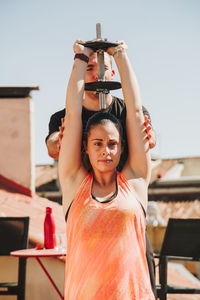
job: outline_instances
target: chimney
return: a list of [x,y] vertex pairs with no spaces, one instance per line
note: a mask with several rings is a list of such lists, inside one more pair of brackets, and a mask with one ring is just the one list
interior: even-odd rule
[[4,184],[12,190],[31,196],[34,194],[35,188],[35,173],[34,150],[33,118],[34,108],[30,93],[33,90],[39,90],[39,87],[0,87],[0,183]]

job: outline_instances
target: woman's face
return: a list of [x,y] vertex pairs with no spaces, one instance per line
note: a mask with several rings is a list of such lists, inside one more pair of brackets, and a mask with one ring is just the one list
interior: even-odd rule
[[122,151],[121,140],[120,135],[118,130],[115,126],[111,121],[106,121],[106,124],[100,124],[93,126],[90,130],[88,134],[88,141],[86,149],[86,152],[89,156],[90,162],[94,171],[96,170],[101,172],[114,171],[118,165],[120,157]]

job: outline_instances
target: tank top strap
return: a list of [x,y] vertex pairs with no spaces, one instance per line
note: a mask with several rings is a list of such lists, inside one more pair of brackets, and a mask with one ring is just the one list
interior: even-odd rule
[[134,189],[129,183],[127,179],[121,172],[117,172],[117,180],[118,184],[120,184],[125,190],[129,191],[133,191]]
[[91,194],[91,189],[93,178],[93,174],[91,173],[89,173],[83,180],[78,190],[75,195],[74,199],[71,203],[67,210],[65,217],[65,222],[67,222],[68,217],[70,209],[71,209],[72,204],[79,202],[79,199],[84,196],[87,196],[87,192],[89,196],[90,192]]
[[93,174],[91,173],[89,173],[83,180],[74,198],[74,201],[78,198],[83,194],[86,196],[86,194],[90,195],[91,194],[91,190],[93,179]]

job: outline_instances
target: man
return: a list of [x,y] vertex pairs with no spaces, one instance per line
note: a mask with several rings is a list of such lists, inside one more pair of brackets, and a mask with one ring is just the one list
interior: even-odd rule
[[[62,131],[63,131],[61,119],[65,117],[65,110],[61,110],[53,115],[51,117],[49,125],[49,133],[46,139],[46,143],[49,155],[53,158],[58,158],[59,154],[60,139],[62,136]],[[123,100],[113,96],[109,93],[105,95],[106,101],[106,108],[104,111],[111,113],[117,117],[121,121],[124,131],[125,139],[124,150],[122,158],[119,166],[119,170],[126,160],[128,155],[128,151],[126,137],[126,109],[125,104]],[[88,119],[97,111],[99,111],[99,95],[92,91],[85,91],[85,97],[83,103],[82,116],[83,128],[83,132],[86,125]],[[85,78],[85,83],[97,81],[98,79],[98,68],[97,57],[96,53],[91,56],[90,55]],[[153,291],[156,296],[155,284],[154,265],[153,255],[150,243],[147,236],[146,246],[147,244],[147,261],[149,268],[151,282]],[[148,111],[143,107],[143,114],[149,118],[145,118],[146,131],[149,142],[150,148],[154,147],[156,143],[155,133],[149,124],[150,118]],[[105,81],[109,81],[113,80],[115,73],[112,67],[112,63],[111,58],[106,52],[104,56],[105,72]],[[61,131],[59,133],[59,127],[61,127]],[[86,163],[85,165],[86,169],[87,167]]]
[[[65,108],[64,110],[59,111],[52,115],[50,120],[49,127],[49,133],[46,138],[46,142],[48,153],[52,158],[57,159],[59,155],[59,128],[62,124],[61,125],[61,120],[65,115]],[[95,112],[99,110],[99,95],[92,91],[85,91],[85,98],[84,100],[82,118],[83,122],[83,126],[85,126],[88,119]],[[126,114],[124,101],[116,97],[112,97],[110,93],[106,95],[106,111],[110,112],[119,118],[122,123],[123,129],[125,128],[125,118]],[[97,56],[93,54],[90,58],[88,65],[86,74],[85,83],[96,81],[98,80],[98,73]],[[105,80],[109,81],[113,80],[115,73],[112,67],[112,63],[111,58],[106,52],[104,56],[105,70]],[[150,148],[154,147],[156,143],[155,133],[152,128],[148,128],[148,133]],[[151,123],[149,112],[143,106],[143,113],[147,116]]]

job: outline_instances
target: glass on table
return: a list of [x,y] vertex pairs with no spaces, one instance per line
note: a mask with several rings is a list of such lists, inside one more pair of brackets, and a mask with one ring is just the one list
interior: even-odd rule
[[54,236],[54,249],[57,251],[66,252],[66,234],[64,233],[55,233]]

